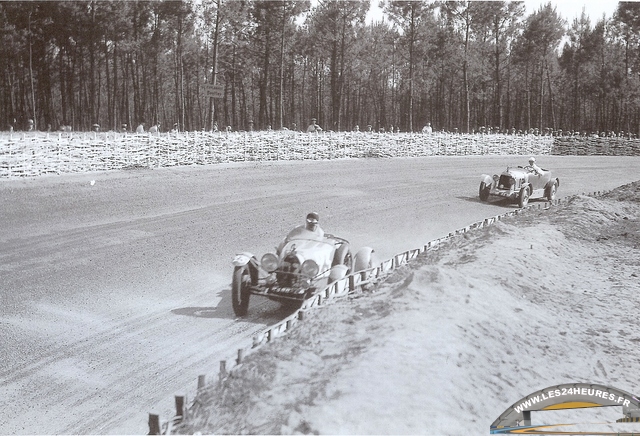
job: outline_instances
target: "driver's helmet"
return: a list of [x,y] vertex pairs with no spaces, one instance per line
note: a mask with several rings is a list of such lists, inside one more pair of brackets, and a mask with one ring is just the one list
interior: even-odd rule
[[319,217],[318,213],[312,212],[306,216],[306,223],[305,228],[310,231],[315,231],[318,225]]
[[532,165],[535,163],[535,159],[534,157],[530,157],[529,160],[529,164]]

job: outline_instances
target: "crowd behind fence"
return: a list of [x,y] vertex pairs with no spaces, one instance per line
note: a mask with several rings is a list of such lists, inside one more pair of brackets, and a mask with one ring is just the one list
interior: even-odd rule
[[621,137],[555,137],[552,145],[551,154],[556,155],[571,155],[584,156],[588,155],[609,156],[640,156],[640,140],[636,139],[629,139]]
[[550,154],[553,146],[553,137],[500,135],[464,135],[444,133],[431,134],[330,132],[307,134],[288,131],[268,132],[192,132],[135,134],[111,132],[6,133],[0,136],[0,178],[35,177],[51,174],[61,174],[116,170],[131,168],[150,168],[255,161],[322,160],[352,158],[374,158],[513,154],[520,155],[531,154],[535,155]]

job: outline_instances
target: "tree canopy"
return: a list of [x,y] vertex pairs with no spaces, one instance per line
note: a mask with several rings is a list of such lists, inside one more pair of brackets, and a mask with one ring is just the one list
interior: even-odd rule
[[304,129],[313,117],[324,130],[381,129],[418,130],[429,121],[438,130],[467,132],[490,128],[497,130],[631,131],[640,134],[640,2],[619,2],[615,15],[592,22],[585,13],[569,24],[549,2],[527,16],[522,2],[494,1],[381,1],[384,20],[367,23],[365,19],[372,0],[288,0],[266,1],[216,0],[182,1],[81,0],[75,1],[0,1],[0,119],[3,129],[57,130],[64,125],[76,130],[90,130],[96,123],[104,130],[134,129],[140,123],[162,129],[199,130],[230,126],[233,130],[268,129]]

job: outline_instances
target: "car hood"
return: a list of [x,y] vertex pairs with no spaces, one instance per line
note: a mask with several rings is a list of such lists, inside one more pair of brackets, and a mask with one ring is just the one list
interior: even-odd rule
[[318,265],[321,272],[331,268],[335,247],[333,241],[328,241],[323,238],[321,239],[294,239],[290,241],[283,247],[281,256],[284,257],[294,251],[298,258],[302,262],[309,259],[314,260]]
[[509,167],[509,168],[501,173],[501,175],[510,175],[513,177],[527,177],[530,173],[526,170],[522,168],[514,167]]

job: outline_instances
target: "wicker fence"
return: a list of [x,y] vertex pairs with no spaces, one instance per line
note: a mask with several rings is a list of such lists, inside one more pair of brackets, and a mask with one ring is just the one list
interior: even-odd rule
[[554,138],[554,144],[551,151],[552,155],[572,155],[585,156],[589,155],[610,156],[640,156],[640,140],[636,139],[616,138],[605,138],[565,137]]
[[431,135],[400,133],[393,134],[363,133],[335,133],[307,134],[286,132],[191,132],[152,134],[123,134],[111,132],[59,133],[13,133],[0,136],[0,178],[35,177],[43,175],[115,170],[139,167],[150,168],[252,161],[307,160],[380,157],[414,157],[444,155],[451,156],[469,155],[532,154],[550,154],[553,144],[552,137],[497,135],[465,135],[440,133]]

